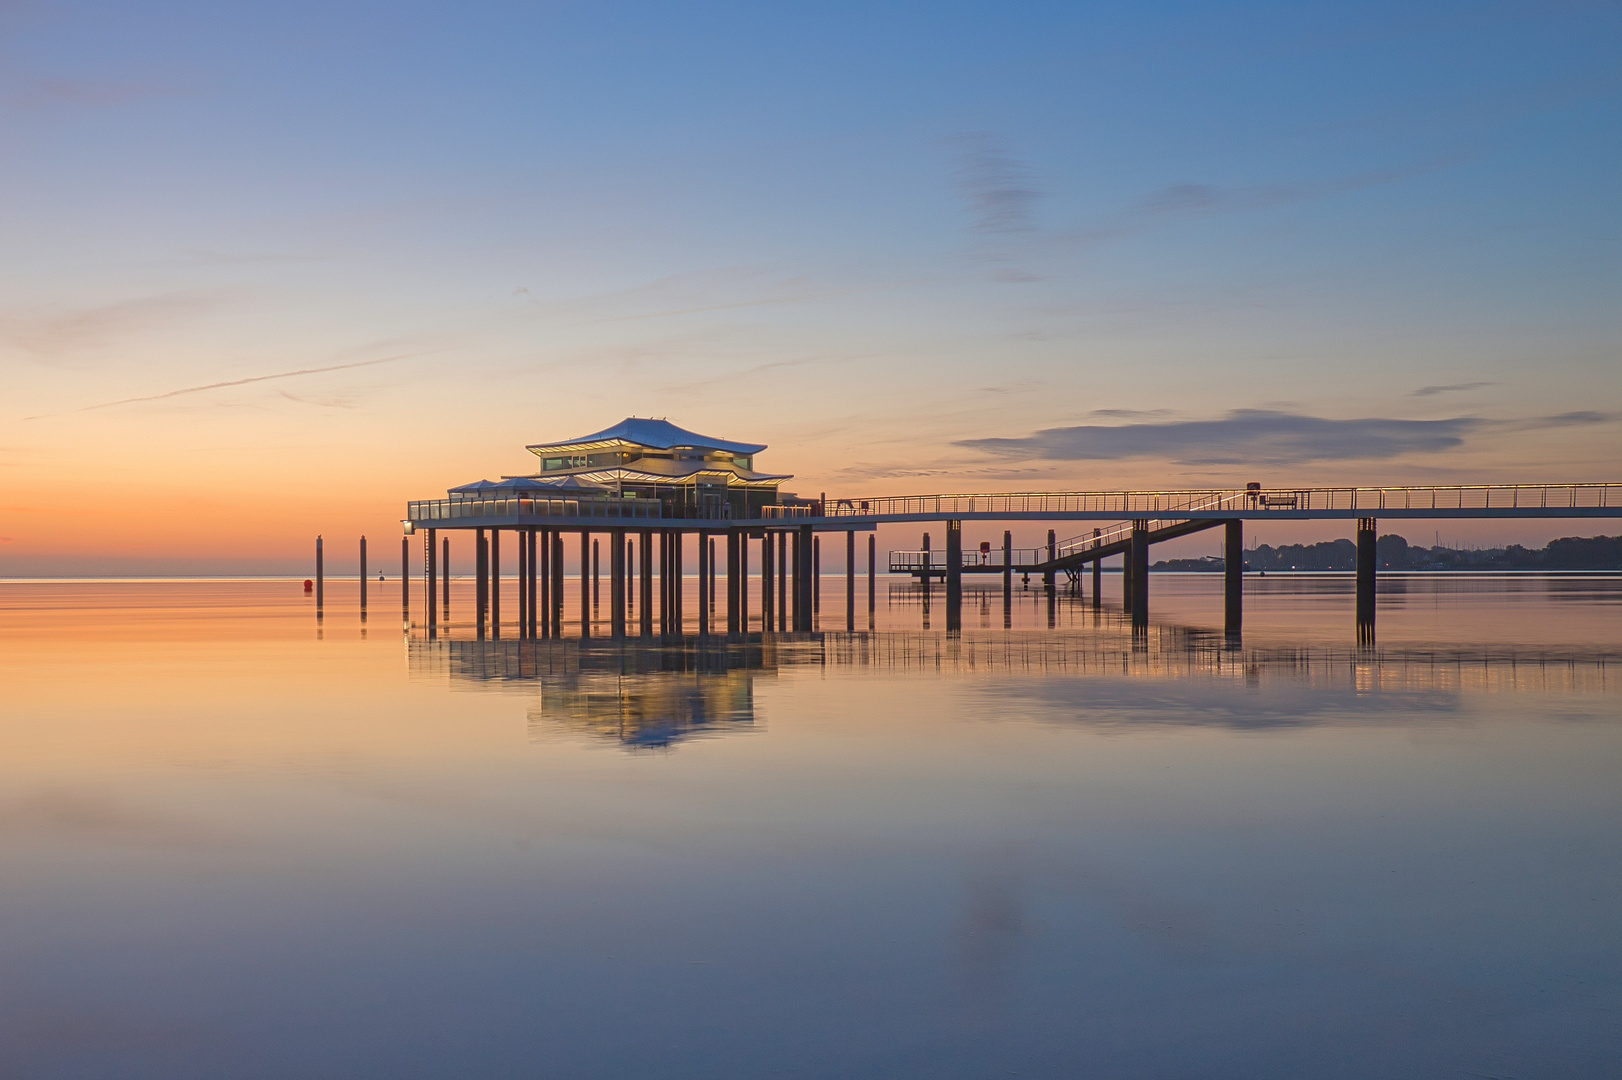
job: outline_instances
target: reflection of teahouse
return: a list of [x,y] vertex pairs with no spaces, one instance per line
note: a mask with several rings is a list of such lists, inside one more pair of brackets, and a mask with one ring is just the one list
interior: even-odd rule
[[778,486],[791,476],[754,472],[754,457],[767,446],[699,435],[661,419],[628,418],[609,428],[574,439],[527,446],[540,460],[541,472],[523,477],[510,477],[473,493],[476,484],[452,491],[453,497],[464,492],[486,498],[512,497],[515,492],[591,492],[603,497],[660,500],[673,516],[758,517],[762,506],[778,502]]
[[740,731],[755,721],[752,685],[756,672],[741,669],[707,673],[694,677],[662,672],[621,676],[583,672],[572,678],[560,680],[541,679],[541,703],[528,714],[532,724],[543,721],[598,736],[612,738],[632,749],[665,749],[690,736]]

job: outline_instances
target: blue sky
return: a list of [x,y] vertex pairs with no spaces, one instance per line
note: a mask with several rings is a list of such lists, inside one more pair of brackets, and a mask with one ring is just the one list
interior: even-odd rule
[[[1237,5],[301,5],[17,3],[0,7],[1,358],[12,390],[0,405],[0,481],[8,487],[0,557],[31,566],[76,524],[51,493],[82,483],[146,505],[209,487],[226,516],[252,519],[251,533],[214,535],[270,557],[326,523],[363,531],[397,521],[401,500],[525,467],[523,443],[593,430],[633,413],[772,445],[770,467],[798,474],[800,489],[884,493],[1270,481],[1316,483],[1612,478],[1622,447],[1622,226],[1617,207],[1622,8],[1615,4]],[[120,559],[184,557],[157,525]],[[365,488],[366,500],[310,495],[336,484]],[[1190,434],[1211,436],[1223,453],[1188,452]],[[93,544],[70,556],[89,565],[112,556]]]

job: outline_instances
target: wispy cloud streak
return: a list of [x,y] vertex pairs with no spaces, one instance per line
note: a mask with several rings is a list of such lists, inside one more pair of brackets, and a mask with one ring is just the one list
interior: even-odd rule
[[1428,385],[1411,392],[1409,396],[1416,397],[1434,396],[1445,393],[1464,392],[1487,387],[1496,384],[1489,381],[1473,381],[1464,383],[1450,384]]
[[55,413],[41,414],[23,417],[24,421],[43,419],[140,403],[159,401],[214,390],[310,375],[388,364],[421,355],[419,352],[320,367],[308,368],[187,387],[152,395],[133,397],[94,404]]

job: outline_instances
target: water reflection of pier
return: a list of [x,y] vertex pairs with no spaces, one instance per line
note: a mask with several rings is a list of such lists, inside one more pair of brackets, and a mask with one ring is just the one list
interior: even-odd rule
[[488,690],[539,690],[539,702],[528,713],[532,725],[558,725],[617,740],[631,748],[658,748],[695,735],[739,730],[755,723],[754,681],[786,664],[821,665],[824,644],[816,635],[766,636],[745,642],[687,639],[657,642],[562,639],[461,641],[414,638],[410,644],[410,669],[413,676],[448,677],[452,683]]
[[529,715],[533,725],[558,725],[617,740],[630,747],[664,747],[694,735],[742,730],[756,723],[755,680],[792,668],[991,679],[1093,678],[1294,688],[1359,694],[1561,693],[1622,693],[1622,652],[1506,647],[1341,647],[1331,644],[1233,644],[1220,633],[1166,624],[1134,633],[1129,622],[1114,620],[1088,632],[946,633],[919,631],[754,635],[746,641],[675,639],[663,642],[561,639],[496,641],[411,639],[409,657],[413,677],[445,677],[464,688],[540,693]]
[[1075,677],[1106,676],[1169,681],[1209,679],[1248,683],[1287,682],[1307,688],[1339,688],[1365,692],[1536,692],[1581,693],[1622,692],[1622,653],[1604,651],[1458,647],[1366,648],[1308,644],[1230,646],[1221,633],[1163,625],[1133,636],[1128,626],[1113,633],[942,634],[925,631],[862,635],[824,634],[821,660],[826,666],[966,674]]

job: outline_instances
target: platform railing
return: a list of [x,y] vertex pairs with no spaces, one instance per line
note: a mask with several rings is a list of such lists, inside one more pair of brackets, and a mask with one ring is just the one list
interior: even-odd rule
[[[1062,560],[1093,549],[1110,546],[1130,539],[1135,523],[1128,521],[1102,529],[1097,536],[1087,533],[1055,544],[1055,560]],[[945,573],[948,566],[945,549],[892,550],[889,554],[890,571],[894,573],[917,573],[927,569],[931,572]],[[997,547],[988,550],[977,548],[966,549],[961,553],[963,569],[1004,567],[1004,549]],[[1042,566],[1049,562],[1048,547],[1014,548],[1008,551],[1014,569]],[[1186,518],[1170,519],[1148,519],[1144,524],[1151,536],[1161,529],[1186,522]]]
[[1376,514],[1381,510],[1542,509],[1622,508],[1622,483],[1579,483],[1571,484],[1457,485],[1218,489],[1142,491],[918,495],[827,500],[825,511],[828,517],[982,516],[1087,513],[1115,513],[1130,517],[1174,517],[1179,511],[1208,513],[1226,510],[1355,511]]
[[539,499],[518,498],[486,500],[429,500],[408,503],[408,518],[416,524],[427,525],[441,521],[462,521],[481,518],[549,518],[553,517],[627,519],[658,519],[663,517],[661,504],[656,500],[608,499]]

